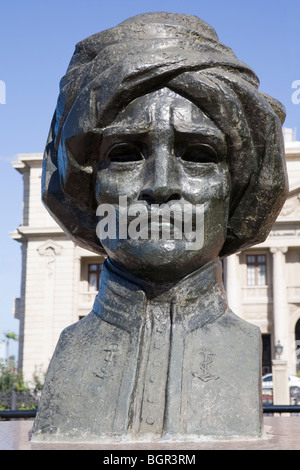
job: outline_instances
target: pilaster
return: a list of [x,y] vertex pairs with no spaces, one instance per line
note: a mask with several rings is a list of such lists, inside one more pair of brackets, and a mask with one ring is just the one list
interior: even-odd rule
[[288,247],[271,247],[270,250],[273,256],[273,310],[274,326],[273,347],[279,342],[283,347],[282,359],[287,361],[288,339],[288,311],[287,292],[285,266],[285,253],[288,251]]
[[228,305],[235,314],[241,316],[240,305],[240,286],[238,268],[238,257],[237,253],[227,257],[226,260],[226,289],[228,301]]

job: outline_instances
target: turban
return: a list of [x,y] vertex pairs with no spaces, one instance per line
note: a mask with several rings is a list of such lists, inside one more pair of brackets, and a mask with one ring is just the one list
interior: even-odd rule
[[103,249],[96,234],[97,217],[94,184],[96,162],[99,157],[98,150],[103,129],[110,124],[124,107],[138,97],[160,88],[167,87],[193,102],[218,126],[225,135],[228,149],[227,162],[231,178],[231,198],[226,240],[220,255],[225,256],[265,240],[285,201],[288,189],[281,126],[285,118],[285,110],[279,102],[258,90],[259,80],[253,71],[236,57],[232,50],[220,43],[214,29],[195,16],[166,13],[146,13],[129,19],[115,27],[91,36],[78,43],[66,73],[60,84],[60,91],[44,155],[42,183],[42,199],[51,214],[73,241],[83,247],[102,254]]

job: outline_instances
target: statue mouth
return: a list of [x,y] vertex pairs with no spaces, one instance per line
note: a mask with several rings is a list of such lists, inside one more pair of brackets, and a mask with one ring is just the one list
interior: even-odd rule
[[109,204],[100,204],[97,209],[96,215],[101,217],[96,230],[99,240],[108,238],[113,239],[147,239],[156,240],[163,239],[168,240],[185,239],[189,241],[195,240],[200,232],[204,233],[204,204],[193,204],[182,201],[171,201],[165,204],[149,204],[144,201],[134,202],[128,205],[126,196],[119,196],[119,205]]

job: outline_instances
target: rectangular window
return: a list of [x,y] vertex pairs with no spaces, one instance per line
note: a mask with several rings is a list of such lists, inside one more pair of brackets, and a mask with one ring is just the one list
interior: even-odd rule
[[266,279],[266,255],[247,255],[247,286],[258,286],[267,284]]
[[88,267],[88,275],[89,291],[93,292],[97,292],[99,289],[99,285],[101,269],[102,264],[96,263],[98,264],[89,264]]

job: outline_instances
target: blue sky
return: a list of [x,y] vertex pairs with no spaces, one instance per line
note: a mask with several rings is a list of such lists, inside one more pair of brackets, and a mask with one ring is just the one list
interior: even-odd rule
[[[116,25],[130,16],[150,11],[165,11],[197,15],[215,28],[221,42],[232,48],[237,56],[253,68],[261,82],[260,89],[280,100],[287,109],[286,127],[297,128],[297,137],[300,141],[300,105],[292,104],[292,82],[300,79],[300,0],[253,0],[246,2],[231,0],[159,0],[96,0],[2,0],[0,8],[0,79],[6,84],[6,104],[0,104],[0,201],[1,207],[0,256],[0,332],[10,330],[18,333],[18,321],[12,317],[13,298],[20,296],[21,246],[9,237],[9,232],[14,230],[22,221],[22,179],[19,173],[12,168],[11,161],[17,160],[17,153],[43,152],[52,116],[57,100],[59,80],[65,72],[77,42],[93,34]],[[16,353],[17,345],[11,345],[11,352]],[[4,355],[4,347],[0,348],[0,357]]]

